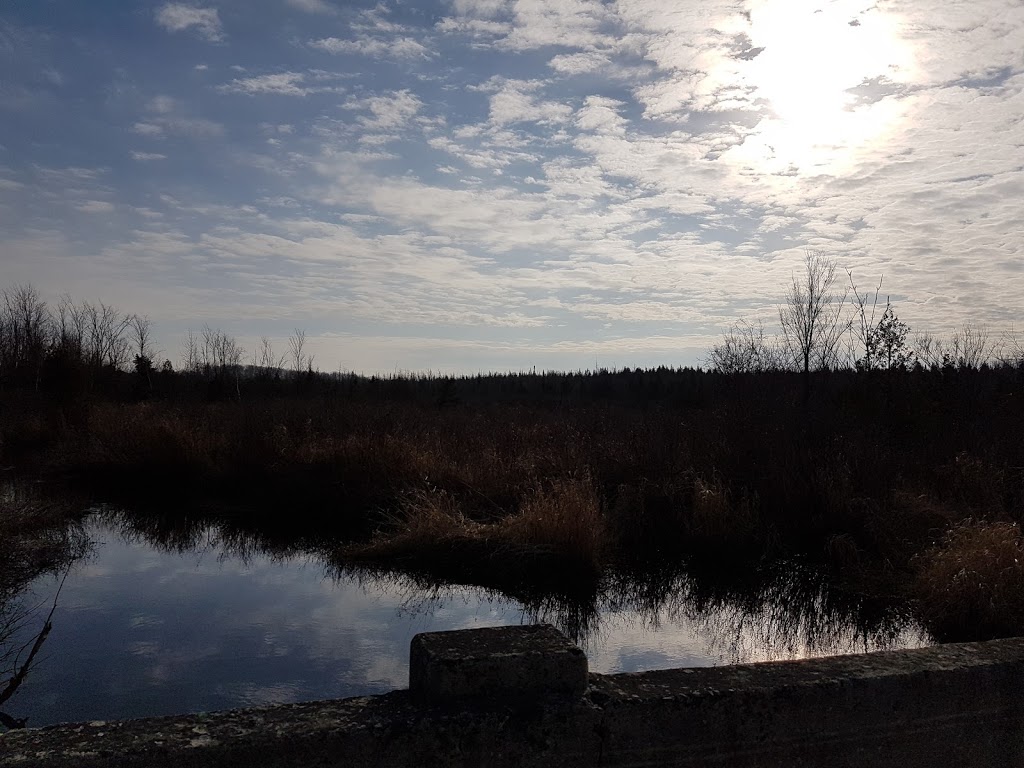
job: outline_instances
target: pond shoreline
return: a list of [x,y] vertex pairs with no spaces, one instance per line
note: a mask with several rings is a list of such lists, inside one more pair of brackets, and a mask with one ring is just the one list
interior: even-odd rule
[[[404,685],[406,646],[414,632],[551,621],[587,648],[596,671],[631,671],[681,665],[694,666],[910,646],[926,642],[903,614],[864,606],[830,590],[814,573],[791,567],[735,580],[731,586],[679,573],[618,574],[585,595],[461,586],[394,571],[378,571],[332,559],[331,552],[248,536],[237,530],[206,525],[150,526],[152,519],[109,511],[93,513],[84,523],[93,543],[91,555],[72,569],[63,588],[43,656],[11,703],[11,714],[36,726],[71,719],[109,719],[383,692]],[[48,606],[60,581],[49,575],[22,602]]]

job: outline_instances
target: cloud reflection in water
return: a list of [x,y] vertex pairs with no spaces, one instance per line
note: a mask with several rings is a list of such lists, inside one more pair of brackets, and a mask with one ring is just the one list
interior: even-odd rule
[[[681,574],[612,577],[599,595],[581,602],[548,595],[516,599],[478,587],[439,585],[406,575],[361,573],[323,560],[312,542],[277,545],[221,527],[175,525],[114,515],[95,516],[89,529],[97,544],[92,555],[74,568],[64,588],[43,662],[35,669],[16,699],[17,711],[35,726],[64,721],[125,718],[380,693],[407,685],[409,640],[418,632],[543,621],[557,625],[587,650],[593,672],[635,671],[674,666],[698,666],[910,646],[925,641],[899,613],[873,610],[836,598],[821,584],[791,568],[754,586],[709,588]],[[49,576],[34,585],[40,600],[55,588]]]

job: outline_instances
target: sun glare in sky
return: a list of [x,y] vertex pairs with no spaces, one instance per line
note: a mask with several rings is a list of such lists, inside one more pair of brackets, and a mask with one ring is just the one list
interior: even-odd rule
[[764,104],[764,116],[736,154],[762,172],[785,173],[843,172],[855,164],[859,148],[880,139],[899,120],[906,106],[902,99],[879,99],[882,92],[899,86],[912,72],[913,59],[911,45],[899,37],[899,20],[894,14],[873,10],[861,11],[862,5],[846,2],[825,4],[800,2],[791,3],[765,2],[751,9],[749,16],[752,48],[745,75],[755,101]]

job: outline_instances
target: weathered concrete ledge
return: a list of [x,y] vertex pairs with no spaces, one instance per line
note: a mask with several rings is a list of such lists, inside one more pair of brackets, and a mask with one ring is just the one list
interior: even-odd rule
[[[514,652],[506,655],[519,674],[503,669],[495,679],[531,678],[509,704],[499,695],[479,699],[487,678],[480,648],[494,648],[502,634],[492,631],[481,646],[459,632],[426,638],[427,656],[413,674],[414,685],[448,685],[439,705],[403,690],[383,696],[121,722],[76,724],[0,735],[0,766],[79,766],[83,768],[189,766],[449,766],[901,766],[1024,766],[1024,638],[799,661],[588,677],[586,690],[574,701],[566,696],[581,668],[569,646],[540,649],[553,641],[548,629],[531,638],[519,628],[507,628]],[[536,680],[549,674],[563,682],[559,695],[549,698],[535,687]],[[456,649],[469,647],[469,666],[461,669]],[[460,700],[458,690],[465,683],[470,699]],[[436,670],[448,667],[455,670],[453,679]],[[561,661],[540,659],[551,650]]]

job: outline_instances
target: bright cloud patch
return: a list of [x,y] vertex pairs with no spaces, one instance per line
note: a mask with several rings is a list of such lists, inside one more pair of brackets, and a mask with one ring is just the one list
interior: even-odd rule
[[158,153],[131,151],[131,156],[134,160],[142,162],[162,160],[168,159],[166,155]]
[[388,57],[402,59],[428,58],[431,54],[425,46],[416,40],[409,37],[377,38],[363,36],[349,40],[332,37],[310,41],[310,46],[332,54],[355,54],[378,58]]
[[216,9],[198,7],[177,3],[167,3],[159,8],[156,13],[156,19],[158,24],[171,32],[178,32],[188,30],[192,30],[209,41],[220,41],[223,36],[219,15]]
[[281,73],[236,79],[218,87],[219,91],[227,93],[240,93],[253,96],[258,95],[272,95],[304,97],[314,93],[329,92],[340,92],[344,89],[335,86],[311,83],[305,73],[295,72],[285,72]]

